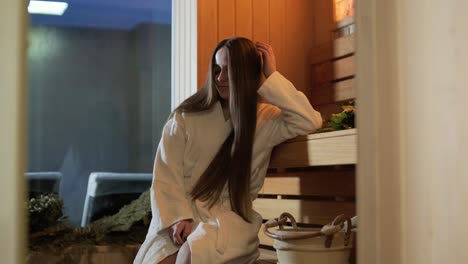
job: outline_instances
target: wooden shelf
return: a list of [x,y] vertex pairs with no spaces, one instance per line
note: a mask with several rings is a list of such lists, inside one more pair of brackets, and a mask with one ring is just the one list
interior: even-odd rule
[[[270,219],[278,217],[281,213],[286,211],[292,214],[299,223],[321,225],[328,223],[338,215],[343,214],[350,217],[355,215],[356,211],[354,199],[355,195],[355,166],[357,159],[357,129],[345,130],[307,135],[294,138],[277,146],[273,151],[269,167],[280,169],[266,174],[265,183],[259,193],[259,197],[253,202],[254,209],[262,215],[263,219]],[[273,240],[267,236],[260,230],[259,234],[260,244],[272,246]],[[301,168],[293,170],[282,170],[287,168]],[[334,165],[349,165],[347,166],[339,166],[327,167]]]
[[355,23],[354,18],[354,16],[349,16],[351,17],[347,17],[337,22],[336,23],[336,28],[338,29]]
[[283,143],[277,146],[273,151],[270,163],[270,168],[286,168],[305,167],[318,166],[337,165],[356,164],[357,158],[357,129],[345,130],[307,135],[294,138]]

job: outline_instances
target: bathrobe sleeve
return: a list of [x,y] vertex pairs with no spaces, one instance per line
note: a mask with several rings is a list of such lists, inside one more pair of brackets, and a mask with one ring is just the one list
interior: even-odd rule
[[268,131],[265,144],[270,146],[274,146],[288,139],[301,135],[305,135],[313,132],[322,126],[322,118],[319,112],[314,109],[307,98],[302,92],[297,90],[292,83],[276,71],[262,84],[258,91],[259,95],[266,101],[272,105],[263,109],[259,114],[259,118],[267,123]]
[[184,158],[184,151],[187,137],[186,136],[183,116],[179,113],[175,113],[171,119],[165,124],[160,142],[156,154],[154,166],[151,200],[153,219],[156,223],[155,227],[157,232],[170,226],[179,221],[186,219],[193,219],[190,196],[186,192],[184,186],[184,176],[183,172]]

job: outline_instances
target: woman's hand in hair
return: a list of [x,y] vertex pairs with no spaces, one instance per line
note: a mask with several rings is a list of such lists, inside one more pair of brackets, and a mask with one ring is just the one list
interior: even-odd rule
[[174,244],[180,246],[186,241],[188,236],[192,231],[192,220],[186,219],[188,220],[183,220],[176,223],[171,226],[172,235],[172,239]]
[[266,78],[267,78],[273,73],[276,71],[276,59],[274,54],[273,49],[269,44],[262,42],[256,42],[256,46],[258,51],[259,51],[262,56],[263,70],[263,72]]

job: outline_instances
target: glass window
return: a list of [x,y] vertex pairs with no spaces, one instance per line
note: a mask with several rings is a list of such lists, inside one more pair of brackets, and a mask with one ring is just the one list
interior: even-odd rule
[[30,184],[30,196],[42,192],[57,192],[64,201],[66,215],[70,223],[79,225],[82,219],[89,177],[92,172],[139,173],[151,173],[154,155],[165,120],[170,112],[171,26],[171,0],[69,0],[62,15],[56,15],[40,14],[30,6],[30,23],[28,61],[29,80],[28,89],[28,159],[27,174]]

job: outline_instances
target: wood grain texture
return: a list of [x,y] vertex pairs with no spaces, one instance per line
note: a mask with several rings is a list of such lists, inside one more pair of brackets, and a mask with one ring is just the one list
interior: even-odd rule
[[[314,1],[306,0],[238,0],[234,1],[226,0],[199,0],[198,5],[198,28],[199,32],[198,39],[198,85],[204,83],[211,53],[218,41],[230,35],[244,36],[256,41],[263,41],[268,42],[273,46],[277,60],[278,70],[295,85],[297,89],[302,91],[309,97],[309,89],[312,85],[311,72],[309,60],[310,49],[316,45],[314,37],[311,14],[314,14]],[[234,33],[231,32],[234,24]]]
[[[359,30],[357,44],[360,52],[358,57],[359,87],[358,91],[359,105],[359,154],[360,160],[358,186],[359,224],[366,232],[358,232],[358,263],[400,264],[425,263],[468,263],[468,229],[464,220],[468,218],[468,165],[468,125],[465,112],[468,93],[466,82],[468,70],[468,30],[467,1],[430,1],[422,5],[414,5],[405,0],[387,1],[378,8],[369,1],[356,1],[359,15],[355,17]],[[402,14],[413,14],[395,23],[395,17]],[[430,21],[437,16],[437,26],[431,23],[419,23],[419,21]]]
[[335,170],[327,167],[320,171],[302,171],[296,172],[274,173],[267,174],[263,187],[258,194],[291,195],[329,196],[346,196],[350,197],[355,195],[355,169]]
[[254,0],[236,0],[235,3],[235,27],[236,35],[239,36],[248,37],[246,38],[252,39],[253,35],[253,31],[252,10],[252,1]]
[[314,20],[313,27],[315,39],[314,42],[315,46],[325,43],[331,42],[332,38],[332,32],[335,28],[336,24],[334,20],[333,1],[329,0],[315,0],[313,1],[309,1],[313,3],[313,14],[311,18]]
[[312,11],[312,1],[286,1],[286,29],[285,38],[286,47],[285,68],[282,68],[284,75],[291,80],[297,89],[302,91],[309,97],[308,89],[311,85],[310,70],[310,65],[307,58],[308,58],[309,49],[307,47],[314,47],[313,32],[310,25],[310,15]]
[[337,22],[336,23],[336,28],[341,28],[355,23],[354,16],[349,16],[351,17],[347,17]]
[[235,36],[235,32],[236,32],[235,28],[236,24],[235,20],[236,12],[235,5],[235,1],[218,0],[218,9],[217,13],[218,17],[218,41],[223,39],[228,38]]
[[312,71],[312,75],[314,86],[322,84],[326,82],[331,82],[335,80],[349,77],[354,76],[355,72],[354,65],[353,56],[347,57],[333,61],[329,61],[324,63],[315,65]]
[[269,42],[273,48],[275,53],[278,71],[282,72],[286,69],[285,62],[288,58],[287,57],[288,54],[286,44],[286,19],[285,15],[286,11],[286,0],[276,0],[274,1],[270,1],[269,22],[270,35]]
[[356,79],[352,78],[354,79],[349,79],[342,81],[334,83],[326,83],[321,86],[313,87],[311,90],[311,102],[314,106],[316,105],[320,105],[349,100],[356,98],[356,93],[354,85]]
[[294,138],[290,139],[284,142],[287,143],[300,141],[313,140],[317,140],[325,138],[332,138],[344,136],[354,135],[357,133],[357,129],[349,129],[345,130],[341,130],[324,133],[315,133],[302,136],[298,136]]
[[198,38],[197,42],[198,56],[198,64],[197,68],[198,74],[198,87],[201,87],[206,80],[207,73],[209,66],[211,58],[212,52],[218,42],[218,0],[198,0],[198,7],[197,5],[198,13]]
[[357,160],[356,150],[356,141],[357,137],[355,128],[347,133],[351,134],[341,136],[321,138],[315,138],[311,137],[304,141],[286,142],[276,147],[273,151],[270,163],[271,168],[305,167],[314,166],[349,164],[355,164]]
[[310,52],[310,63],[313,64],[321,63],[336,58],[348,55],[354,53],[355,49],[354,44],[355,38],[354,34],[350,34],[339,38],[329,42],[313,47]]
[[269,18],[270,14],[269,9],[270,0],[252,0],[253,32],[253,40],[256,41],[269,42],[269,29],[270,31]]
[[304,200],[282,199],[274,199],[258,198],[253,202],[254,209],[265,219],[271,219],[279,217],[284,212],[288,212],[293,215],[298,223],[317,224],[323,225],[332,221],[337,215],[344,214],[350,217],[355,215],[355,203],[351,202],[338,202],[324,201]]

